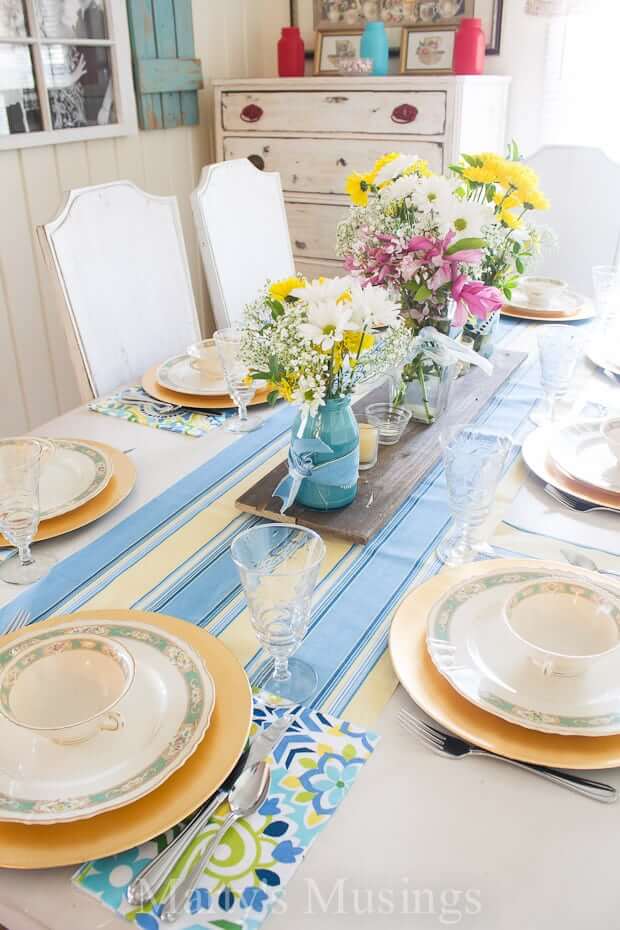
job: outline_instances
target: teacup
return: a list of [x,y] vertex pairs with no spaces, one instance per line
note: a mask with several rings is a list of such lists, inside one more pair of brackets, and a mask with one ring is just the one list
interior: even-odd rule
[[612,594],[586,582],[557,576],[541,579],[519,587],[504,605],[504,619],[511,633],[527,647],[529,657],[544,675],[566,678],[582,676],[592,664],[616,650],[620,644],[620,599]]
[[536,276],[525,276],[520,279],[519,285],[520,289],[524,291],[529,304],[533,307],[545,308],[557,306],[568,289],[568,283],[560,279]]
[[201,372],[201,374],[210,380],[219,381],[224,379],[224,372],[213,339],[206,339],[189,346],[186,351],[191,360],[190,365],[195,369]]
[[611,451],[620,463],[620,417],[613,417],[604,421],[601,427],[601,431],[606,440]]
[[125,724],[122,715],[114,709],[130,689],[135,673],[135,664],[130,652],[114,640],[90,635],[82,636],[71,633],[20,651],[0,673],[0,713],[13,723],[40,736],[64,745],[81,743],[91,738],[99,731],[117,731]]

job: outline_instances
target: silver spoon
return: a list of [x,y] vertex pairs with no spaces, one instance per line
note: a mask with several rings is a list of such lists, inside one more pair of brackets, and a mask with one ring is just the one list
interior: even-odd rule
[[172,924],[182,915],[184,908],[198,881],[224,836],[237,820],[252,814],[262,805],[267,796],[270,783],[270,770],[266,762],[262,762],[242,773],[231,792],[228,799],[230,813],[214,836],[209,842],[202,855],[192,866],[186,875],[166,901],[160,919]]

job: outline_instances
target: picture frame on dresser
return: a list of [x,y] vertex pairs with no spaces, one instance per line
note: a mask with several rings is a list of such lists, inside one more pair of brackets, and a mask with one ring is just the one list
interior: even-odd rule
[[316,33],[314,61],[314,75],[319,76],[330,76],[339,74],[339,58],[360,58],[362,30],[351,30],[346,33],[338,30],[329,32],[323,31]]
[[400,67],[400,73],[410,75],[446,75],[453,74],[453,58],[456,29],[452,27],[435,27],[427,29],[411,28],[403,28],[402,33]]
[[482,20],[482,25],[486,40],[486,55],[500,55],[503,10],[504,0],[475,0],[474,15]]

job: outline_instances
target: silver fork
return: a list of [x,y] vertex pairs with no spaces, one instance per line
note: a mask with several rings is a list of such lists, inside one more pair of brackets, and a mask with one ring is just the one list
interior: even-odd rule
[[0,635],[3,635],[14,632],[22,628],[28,624],[31,618],[30,612],[23,610],[18,610],[9,622],[7,626]]
[[547,483],[544,487],[544,491],[555,501],[573,512],[586,513],[597,511],[601,511],[620,514],[620,510],[608,507],[591,504],[565,492],[558,489],[552,485]]
[[533,773],[570,790],[602,803],[614,803],[618,798],[618,793],[613,786],[543,766],[521,762],[475,747],[463,740],[448,733],[417,718],[402,707],[398,714],[399,721],[404,728],[428,748],[448,759],[461,759],[471,755],[478,755],[499,760]]

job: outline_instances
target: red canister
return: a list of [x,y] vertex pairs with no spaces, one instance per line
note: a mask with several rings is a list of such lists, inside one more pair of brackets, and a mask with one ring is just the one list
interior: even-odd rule
[[486,43],[481,18],[463,18],[455,38],[453,66],[455,74],[470,75],[482,74],[484,69],[485,51]]
[[280,77],[303,77],[305,61],[304,58],[304,45],[298,27],[283,27],[281,37],[278,42],[278,72]]

